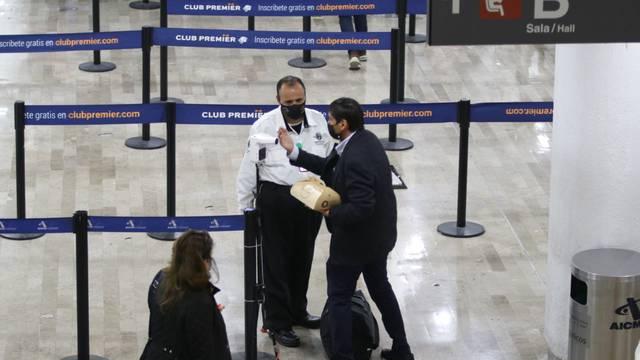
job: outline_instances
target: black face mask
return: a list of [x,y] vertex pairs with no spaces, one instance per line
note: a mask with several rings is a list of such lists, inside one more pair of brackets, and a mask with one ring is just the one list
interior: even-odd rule
[[329,125],[328,124],[328,129],[330,136],[337,140],[340,140],[340,138],[339,134],[336,133],[333,126]]
[[290,119],[296,120],[299,119],[303,118],[305,111],[305,103],[302,103],[302,104],[286,106],[281,104],[284,115]]

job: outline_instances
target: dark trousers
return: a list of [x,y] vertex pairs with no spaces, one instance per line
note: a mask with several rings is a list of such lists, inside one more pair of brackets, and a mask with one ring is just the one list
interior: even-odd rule
[[264,326],[270,329],[279,330],[291,328],[293,321],[303,319],[306,315],[307,300],[306,296],[314,251],[315,239],[318,233],[322,219],[322,215],[307,208],[301,203],[290,195],[290,187],[278,185],[268,182],[262,182],[258,201],[263,239],[264,277],[266,297]]
[[[366,15],[354,15],[352,16],[339,16],[340,28],[342,32],[368,32],[368,27]],[[367,52],[364,50],[353,49],[349,51],[350,56],[352,52],[356,51],[363,55]],[[354,22],[355,24],[355,31],[354,28]]]
[[365,265],[353,265],[335,264],[329,259],[327,266],[329,320],[332,337],[333,353],[331,360],[353,360],[351,298],[355,290],[357,281],[360,275],[363,274],[366,285],[372,299],[380,311],[385,329],[393,341],[393,350],[399,353],[409,353],[410,349],[407,340],[402,317],[396,297],[388,280],[386,267],[387,261],[386,257]]

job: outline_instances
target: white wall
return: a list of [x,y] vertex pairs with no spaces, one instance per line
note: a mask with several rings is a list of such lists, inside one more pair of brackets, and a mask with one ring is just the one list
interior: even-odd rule
[[565,360],[567,354],[570,269],[572,255],[584,249],[603,247],[616,247],[640,251],[640,45],[610,44],[591,44],[587,45],[557,45],[554,98],[555,106],[553,130],[547,282],[545,323],[545,334],[551,353]]

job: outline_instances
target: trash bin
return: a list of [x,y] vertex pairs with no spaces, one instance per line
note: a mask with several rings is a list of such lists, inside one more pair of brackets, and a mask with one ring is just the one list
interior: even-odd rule
[[573,257],[570,295],[571,299],[569,341],[569,360],[634,360],[634,352],[640,336],[640,253],[628,250],[603,248],[589,250],[578,253]]

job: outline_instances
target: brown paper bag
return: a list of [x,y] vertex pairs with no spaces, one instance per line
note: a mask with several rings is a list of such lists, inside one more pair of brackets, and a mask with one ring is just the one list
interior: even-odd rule
[[297,199],[309,208],[319,212],[339,205],[341,201],[339,194],[332,189],[326,186],[322,180],[315,178],[311,178],[299,181],[292,186],[290,193],[293,197]]

